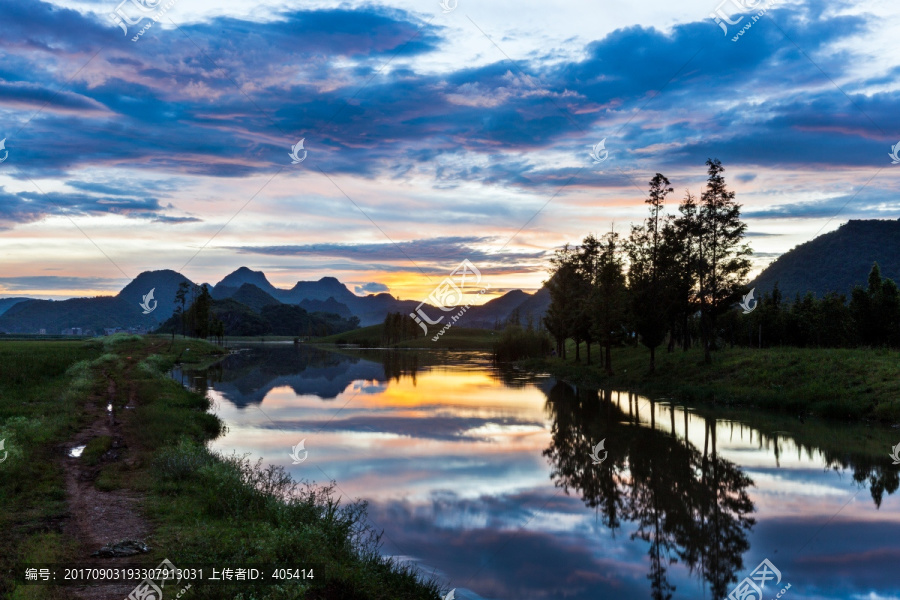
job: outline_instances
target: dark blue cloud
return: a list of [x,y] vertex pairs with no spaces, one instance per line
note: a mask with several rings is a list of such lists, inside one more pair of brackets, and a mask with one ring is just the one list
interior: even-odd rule
[[900,202],[895,191],[863,188],[861,183],[859,192],[847,195],[842,195],[820,200],[814,200],[776,205],[770,207],[744,211],[743,216],[747,218],[761,219],[776,218],[829,218],[839,214],[844,218],[879,215],[884,218],[896,218],[900,213]]
[[490,252],[475,246],[480,245],[487,246],[498,241],[491,237],[436,237],[438,238],[414,240],[396,243],[377,243],[343,244],[334,243],[282,246],[244,246],[231,248],[240,252],[278,256],[317,256],[341,258],[369,263],[373,261],[393,261],[410,256],[416,260],[431,261],[461,260],[467,259],[477,264],[481,261],[500,264],[507,263],[518,263],[529,260],[542,260],[545,256],[544,252],[529,253],[511,252],[502,253]]
[[143,219],[171,223],[193,222],[200,220],[187,216],[167,215],[164,211],[175,209],[171,204],[163,205],[158,199],[152,198],[95,195],[86,193],[23,191],[16,194],[9,193],[0,185],[0,229],[7,228],[19,224],[35,222],[52,215],[80,216],[114,214],[130,218]]
[[[114,162],[148,170],[230,177],[277,171],[288,163],[286,149],[303,136],[310,156],[303,169],[403,179],[419,171],[432,175],[435,188],[448,189],[469,181],[544,191],[564,185],[642,190],[647,182],[624,173],[696,169],[701,180],[704,160],[712,156],[741,166],[738,181],[754,180],[746,165],[769,168],[883,165],[890,142],[882,130],[900,108],[900,91],[864,95],[854,73],[859,59],[837,45],[869,31],[871,15],[837,15],[819,6],[776,6],[735,44],[710,19],[677,25],[667,32],[638,26],[617,30],[585,46],[583,59],[544,61],[540,57],[475,66],[462,65],[448,74],[418,69],[415,60],[448,44],[443,30],[403,11],[379,7],[284,11],[268,22],[222,17],[173,29],[155,28],[134,44],[111,23],[33,0],[0,0],[5,33],[0,98],[37,103],[51,99],[38,118],[9,140],[21,169],[30,175],[58,176],[79,167]],[[600,167],[590,164],[586,146],[608,136],[611,160]],[[584,159],[583,167],[561,167],[547,157],[562,152]],[[103,52],[73,78],[93,50]],[[828,80],[841,81],[850,98]]]

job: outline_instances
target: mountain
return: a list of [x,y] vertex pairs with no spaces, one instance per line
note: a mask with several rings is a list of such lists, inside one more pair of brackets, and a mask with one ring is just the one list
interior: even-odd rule
[[331,297],[341,303],[348,304],[365,297],[357,296],[336,278],[332,277],[324,277],[315,282],[303,281],[298,281],[292,289],[281,298],[283,302],[295,304],[303,300],[319,300],[324,301]]
[[[251,284],[268,294],[277,299],[283,301],[279,296],[283,291],[273,286],[268,280],[264,273],[260,271],[254,271],[246,267],[241,267],[228,275],[215,285],[213,289],[220,292],[222,288],[232,288],[236,291],[244,284]],[[218,293],[213,295],[218,298]]]
[[104,328],[141,326],[148,327],[155,325],[156,321],[143,315],[139,308],[117,297],[106,296],[91,298],[78,298],[61,301],[45,300],[29,300],[16,304],[0,316],[0,330],[12,333],[35,333],[44,328],[51,334],[60,334],[62,330],[77,327],[89,330],[93,333],[102,333]]
[[17,298],[0,298],[0,315],[4,314],[7,310],[16,304],[24,301],[31,300],[31,298],[19,297]]
[[[334,332],[345,325],[323,314],[332,313],[346,321],[355,316],[363,326],[382,323],[388,313],[412,314],[421,303],[416,300],[401,300],[386,292],[359,297],[334,277],[324,277],[317,281],[298,281],[290,290],[273,287],[263,272],[241,267],[218,282],[209,290],[230,330],[244,329],[253,331],[281,329],[277,319],[285,319],[285,327],[301,326],[318,336],[320,330]],[[143,272],[117,295],[59,301],[24,299],[0,299],[0,330],[15,333],[34,333],[43,328],[56,335],[65,329],[79,327],[99,335],[106,328],[142,327],[153,330],[172,317],[175,307],[175,296],[181,283],[187,282],[193,288],[186,305],[200,287],[179,273],[169,270]],[[503,323],[517,310],[521,324],[526,324],[530,314],[537,323],[549,304],[549,295],[544,287],[533,296],[516,289],[480,306],[471,307],[464,318],[465,326],[491,328],[498,322]],[[148,302],[153,311],[146,315],[141,303],[152,290],[153,296]],[[439,309],[425,305],[426,313],[437,316],[443,314]]]
[[519,314],[519,318],[520,322],[523,326],[528,324],[529,320],[536,326],[541,324],[551,301],[549,289],[544,285],[538,291],[531,295],[516,308]]
[[245,283],[238,288],[234,294],[230,296],[230,299],[247,306],[256,312],[261,311],[264,307],[281,304],[278,300],[255,285],[249,283]]
[[[186,282],[192,286],[196,287],[196,285],[180,273],[170,270],[142,272],[116,296],[127,303],[129,310],[121,317],[127,320],[132,317],[131,313],[136,311],[141,317],[144,310],[140,307],[144,296],[153,290],[156,307],[150,314],[146,320],[147,324],[156,324],[164,321],[174,314],[176,294],[181,283]],[[148,306],[153,307],[153,301]]]
[[492,328],[499,322],[504,322],[513,312],[517,308],[531,296],[522,290],[512,290],[502,296],[493,299],[481,305],[470,308],[464,316],[465,327]]
[[326,301],[318,300],[312,300],[306,299],[300,302],[299,306],[312,313],[317,312],[332,313],[337,314],[344,318],[348,318],[354,315],[346,305],[335,300],[334,297],[329,297]]
[[785,299],[792,301],[798,292],[802,297],[808,290],[821,297],[832,290],[848,296],[855,285],[864,285],[874,262],[879,264],[882,276],[900,282],[900,219],[896,220],[851,220],[832,232],[824,234],[798,246],[781,256],[766,268],[750,285],[760,292],[771,291],[776,282]]

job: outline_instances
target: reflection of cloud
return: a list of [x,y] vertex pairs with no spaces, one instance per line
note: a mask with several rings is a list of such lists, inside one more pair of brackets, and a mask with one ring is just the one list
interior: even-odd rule
[[[389,416],[355,416],[344,419],[332,419],[323,425],[313,420],[279,420],[277,427],[302,430],[319,429],[327,432],[350,431],[372,431],[422,439],[480,442],[492,442],[498,432],[507,429],[512,432],[530,432],[543,429],[543,423],[512,418],[495,418],[436,416],[413,416],[409,417]],[[417,406],[418,410],[425,411],[439,407]]]
[[[577,499],[548,489],[529,491],[520,495],[459,499],[450,494],[435,495],[430,503],[418,505],[405,502],[369,502],[369,514],[372,522],[385,529],[387,539],[408,554],[419,557],[419,565],[426,573],[438,568],[442,579],[452,585],[466,581],[466,593],[473,589],[478,595],[461,597],[595,600],[599,598],[647,598],[646,571],[639,551],[632,553],[619,542],[597,532]],[[562,536],[555,525],[577,513],[577,525]]]

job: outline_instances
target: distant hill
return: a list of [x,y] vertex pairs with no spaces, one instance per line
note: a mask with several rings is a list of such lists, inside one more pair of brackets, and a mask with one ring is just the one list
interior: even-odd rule
[[230,299],[247,306],[256,312],[261,311],[264,307],[281,304],[279,301],[255,285],[248,283],[244,283],[230,298]]
[[[350,331],[358,326],[358,318],[344,319],[334,314],[320,313],[310,313],[301,307],[277,302],[264,302],[266,294],[251,284],[243,284],[235,296],[219,300],[213,299],[210,304],[210,314],[224,323],[225,335],[241,336],[274,335],[309,336],[321,336]],[[181,332],[183,325],[179,315],[174,315],[156,330],[160,333]],[[257,310],[238,301],[239,296],[264,304]]]
[[[317,281],[299,281],[290,289],[275,288],[263,272],[241,267],[210,288],[210,293],[225,321],[232,330],[240,329],[239,323],[246,320],[245,329],[255,331],[264,328],[264,324],[277,325],[272,319],[280,316],[295,324],[308,322],[303,314],[281,309],[286,305],[301,309],[310,315],[333,313],[346,320],[356,316],[363,326],[383,323],[386,315],[391,312],[409,315],[420,305],[419,300],[401,300],[386,292],[359,297],[334,277],[324,277]],[[21,333],[36,333],[42,328],[55,335],[66,329],[78,327],[99,335],[106,328],[121,328],[141,327],[154,330],[173,316],[175,307],[175,296],[181,283],[186,281],[192,288],[192,294],[200,288],[178,272],[167,270],[143,272],[117,295],[59,301],[24,299],[0,299],[0,332]],[[549,296],[544,287],[533,296],[519,290],[513,290],[482,305],[473,307],[464,315],[465,327],[493,328],[498,322],[502,324],[517,310],[521,324],[526,324],[530,314],[534,323],[539,323],[549,303]],[[152,289],[154,297],[150,304],[156,308],[146,316],[140,302]],[[321,316],[322,329],[332,332],[343,325]],[[448,314],[426,304],[425,311],[434,316]],[[313,330],[320,324],[314,319]]]
[[781,256],[770,265],[750,284],[760,292],[770,291],[777,282],[785,300],[793,300],[798,292],[802,297],[809,290],[819,297],[834,290],[848,296],[855,285],[864,285],[873,262],[878,262],[883,276],[900,282],[900,220],[851,220],[832,232],[824,234],[798,246]]
[[281,300],[279,296],[282,291],[272,285],[268,280],[264,273],[260,271],[254,271],[246,267],[242,267],[229,274],[214,286],[213,290],[220,293],[211,293],[214,298],[219,297],[230,297],[230,294],[222,296],[223,288],[233,288],[235,292],[244,284],[251,284],[275,298]]
[[31,298],[21,297],[16,298],[0,298],[0,315],[4,314],[7,310],[16,304],[27,300],[31,300]]
[[320,312],[337,314],[344,318],[348,318],[353,315],[352,311],[344,304],[339,302],[330,296],[326,301],[305,299],[299,303],[299,306],[310,312]]
[[492,328],[498,323],[503,323],[513,312],[517,308],[531,296],[521,290],[512,290],[502,296],[493,299],[481,305],[473,307],[465,314],[465,327]]

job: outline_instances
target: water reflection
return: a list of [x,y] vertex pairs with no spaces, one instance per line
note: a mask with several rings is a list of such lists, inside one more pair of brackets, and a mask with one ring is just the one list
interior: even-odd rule
[[[579,390],[551,378],[492,368],[486,357],[475,354],[396,351],[370,351],[339,354],[311,348],[269,344],[250,346],[204,374],[172,373],[212,396],[230,432],[213,445],[223,451],[249,452],[288,469],[299,478],[336,481],[343,495],[368,499],[373,522],[386,532],[385,551],[415,562],[457,589],[457,598],[472,599],[721,598],[763,558],[772,559],[791,582],[794,597],[825,599],[896,598],[894,568],[900,553],[895,541],[900,532],[897,469],[886,455],[890,433],[862,426],[841,426],[752,413],[693,410],[626,393]],[[305,438],[310,458],[299,466],[290,465],[289,448]],[[594,466],[590,446],[605,438],[608,458]]]
[[[565,490],[574,489],[580,494],[587,506],[598,509],[604,524],[614,531],[621,528],[623,520],[630,523],[631,539],[638,538],[649,543],[651,597],[655,600],[671,599],[674,588],[667,575],[669,565],[679,561],[707,581],[713,598],[724,598],[743,566],[742,555],[749,547],[747,532],[755,522],[749,515],[755,509],[746,491],[753,482],[735,464],[717,455],[716,425],[705,420],[702,452],[687,440],[678,438],[675,426],[675,411],[671,410],[671,430],[667,433],[655,428],[656,406],[650,401],[650,427],[641,424],[637,397],[628,393],[628,413],[624,412],[608,389],[603,395],[583,390],[575,392],[566,384],[560,382],[549,391],[548,406],[553,421],[551,446],[543,452],[553,463],[552,480]],[[599,439],[605,439],[609,459],[597,466],[584,449]],[[685,431],[689,431],[689,413],[684,411]]]

